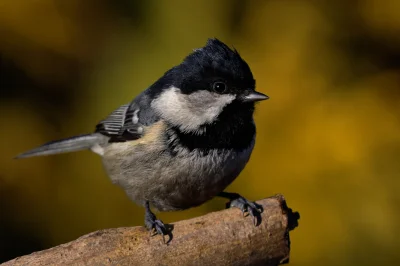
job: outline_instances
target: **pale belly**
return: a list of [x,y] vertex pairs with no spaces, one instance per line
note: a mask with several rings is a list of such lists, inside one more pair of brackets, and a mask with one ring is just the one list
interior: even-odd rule
[[196,151],[183,151],[177,154],[170,154],[163,144],[150,142],[133,144],[127,142],[112,144],[107,148],[103,157],[103,163],[108,174],[112,181],[124,189],[129,198],[138,204],[143,205],[145,201],[149,201],[155,208],[161,211],[169,211],[185,209],[199,205],[209,200],[225,189],[242,171],[249,159],[254,143],[250,145],[248,149],[240,152],[228,151],[223,152],[216,150],[210,151],[207,155],[203,155]]

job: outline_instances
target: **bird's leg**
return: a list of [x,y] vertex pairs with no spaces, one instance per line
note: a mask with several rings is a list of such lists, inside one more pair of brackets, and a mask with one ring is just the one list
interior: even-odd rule
[[168,235],[169,233],[165,225],[162,221],[157,219],[154,213],[151,211],[149,201],[145,201],[145,224],[146,228],[150,231],[152,235],[158,234],[162,236],[164,244],[165,242],[165,235]]
[[222,192],[221,191],[218,195],[219,197],[228,198],[230,201],[226,203],[226,208],[234,207],[239,208],[242,212],[244,216],[246,216],[250,214],[253,218],[253,222],[255,226],[259,225],[261,221],[261,215],[260,215],[263,211],[263,210],[262,206],[254,202],[248,200],[236,193]]

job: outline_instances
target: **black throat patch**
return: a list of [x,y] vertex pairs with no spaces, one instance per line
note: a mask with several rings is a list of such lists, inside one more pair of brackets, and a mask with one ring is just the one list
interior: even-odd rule
[[212,150],[218,149],[222,150],[231,149],[238,151],[244,150],[250,146],[254,138],[256,131],[252,116],[254,109],[254,104],[233,103],[224,108],[224,109],[214,123],[202,126],[200,130],[201,134],[193,132],[183,132],[177,127],[171,126],[167,133],[167,137],[169,142],[169,147],[172,153],[179,148],[185,148],[191,151],[196,149],[203,153],[207,153]]

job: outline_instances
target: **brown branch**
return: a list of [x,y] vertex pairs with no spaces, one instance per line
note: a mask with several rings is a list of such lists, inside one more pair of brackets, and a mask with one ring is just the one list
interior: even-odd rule
[[207,214],[203,216],[178,222],[173,225],[173,238],[168,245],[163,244],[160,236],[151,237],[144,227],[137,227],[110,229],[103,230],[91,233],[71,242],[25,256],[20,257],[2,264],[4,266],[19,265],[154,265],[276,265],[288,262],[290,248],[289,231],[295,228],[299,217],[298,213],[294,213],[288,208],[282,195],[278,195],[257,202],[263,206],[262,220],[259,226],[255,227],[250,216],[243,218],[239,210],[234,208]]

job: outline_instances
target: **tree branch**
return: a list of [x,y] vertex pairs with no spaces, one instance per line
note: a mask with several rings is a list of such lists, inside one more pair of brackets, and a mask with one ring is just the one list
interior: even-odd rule
[[241,265],[276,265],[288,262],[290,249],[289,231],[296,227],[299,215],[288,208],[283,195],[278,195],[256,202],[263,206],[262,220],[259,226],[254,226],[251,217],[243,217],[238,209],[233,208],[207,214],[203,216],[187,220],[180,221],[171,225],[174,229],[173,238],[168,245],[163,244],[160,236],[151,237],[144,227],[133,227],[101,230],[81,237],[74,241],[45,250],[17,258],[2,264],[3,266],[18,265],[107,265]]

